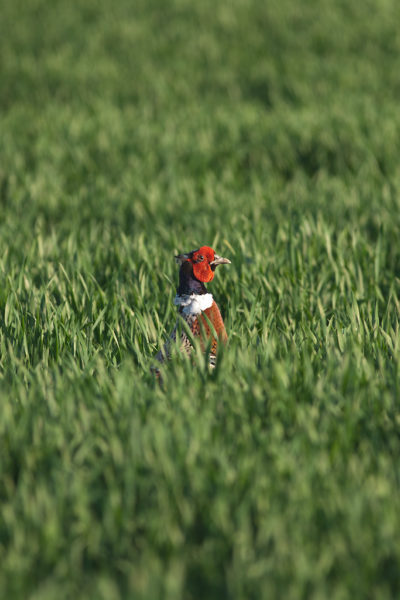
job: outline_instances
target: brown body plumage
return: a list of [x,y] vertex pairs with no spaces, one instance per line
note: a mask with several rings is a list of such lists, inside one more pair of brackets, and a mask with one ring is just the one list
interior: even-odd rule
[[218,344],[227,342],[227,335],[223,320],[218,306],[203,284],[212,280],[216,266],[220,264],[230,264],[229,260],[218,256],[211,248],[204,246],[199,249],[176,257],[180,265],[180,281],[174,303],[178,306],[179,316],[175,327],[166,343],[156,356],[157,361],[163,362],[171,357],[171,346],[176,343],[177,332],[180,331],[180,349],[189,355],[193,348],[191,340],[183,325],[180,321],[183,320],[189,328],[192,336],[199,339],[201,347],[204,351],[211,342],[209,359],[211,367],[215,366],[218,350]]

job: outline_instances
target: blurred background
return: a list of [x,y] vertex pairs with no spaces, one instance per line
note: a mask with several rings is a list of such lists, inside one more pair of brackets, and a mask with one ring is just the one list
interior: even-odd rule
[[265,225],[310,209],[314,214],[320,209],[326,217],[356,217],[377,226],[385,210],[395,210],[389,199],[398,185],[399,163],[399,36],[397,30],[399,8],[393,0],[378,0],[362,3],[322,0],[264,2],[245,0],[197,3],[180,1],[52,2],[3,2],[1,25],[1,198],[3,214],[23,215],[23,220],[9,219],[7,230],[12,237],[26,225],[88,229],[90,220],[102,220],[107,231],[114,226],[130,234],[140,232],[168,244],[210,243],[217,231],[221,236],[243,216],[265,215]]

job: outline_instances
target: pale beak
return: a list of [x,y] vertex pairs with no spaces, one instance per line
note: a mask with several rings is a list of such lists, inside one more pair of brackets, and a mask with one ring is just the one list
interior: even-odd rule
[[223,264],[231,264],[231,262],[229,259],[221,257],[216,254],[214,255],[214,259],[211,263],[210,261],[210,266],[217,266]]

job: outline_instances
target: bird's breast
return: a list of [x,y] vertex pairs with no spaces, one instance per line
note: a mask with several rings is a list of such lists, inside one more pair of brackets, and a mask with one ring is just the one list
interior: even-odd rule
[[190,325],[192,331],[195,336],[199,336],[207,341],[212,338],[212,345],[211,352],[216,353],[218,341],[227,342],[227,335],[223,320],[218,306],[214,300],[212,305],[194,318],[192,318]]

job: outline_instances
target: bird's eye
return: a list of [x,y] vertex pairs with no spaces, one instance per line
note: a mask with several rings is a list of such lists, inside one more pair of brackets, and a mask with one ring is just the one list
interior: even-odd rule
[[196,261],[197,262],[202,262],[204,259],[205,258],[201,255],[198,255]]

